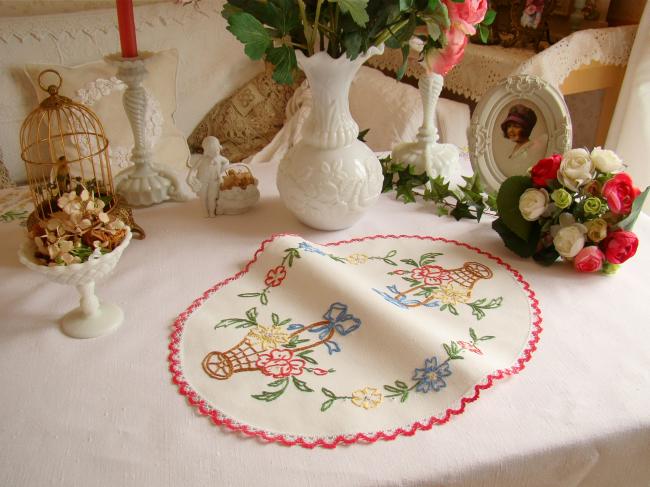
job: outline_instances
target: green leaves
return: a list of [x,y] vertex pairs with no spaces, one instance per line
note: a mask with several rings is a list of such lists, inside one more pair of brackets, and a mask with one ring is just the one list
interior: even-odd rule
[[331,3],[338,3],[341,12],[349,14],[357,25],[364,28],[369,20],[368,14],[366,11],[368,4],[368,0],[330,0]]
[[275,67],[272,77],[275,81],[281,84],[293,84],[293,72],[297,67],[297,61],[294,50],[290,47],[285,45],[280,47],[273,47],[268,51],[267,56],[268,61],[272,63]]
[[511,232],[524,241],[528,241],[534,223],[525,220],[522,216],[519,209],[519,200],[525,190],[533,187],[531,178],[527,176],[513,176],[505,180],[500,187],[497,198],[497,205],[502,222]]
[[[472,310],[472,315],[476,317],[477,320],[480,320],[486,316],[484,310],[496,309],[496,308],[500,307],[503,301],[503,297],[499,297],[488,301],[486,297],[475,301],[471,303],[466,303]],[[470,328],[470,335],[472,339],[477,340],[473,334],[472,336],[473,329]]]
[[400,397],[400,402],[404,402],[408,399],[409,393],[409,388],[407,384],[402,381],[396,380],[393,385],[384,385],[383,388],[388,392],[392,394],[386,394],[386,397]]
[[314,390],[308,387],[305,381],[303,381],[294,376],[293,375],[292,379],[294,386],[299,390],[303,392],[313,392]]
[[228,19],[228,25],[227,29],[241,42],[245,45],[244,51],[251,59],[258,60],[262,58],[268,48],[272,46],[272,39],[260,21],[256,19],[253,15],[243,12],[239,12],[230,15]]
[[238,318],[231,318],[222,320],[213,328],[224,328],[236,325],[235,328],[246,328],[254,326],[257,326],[257,318],[258,314],[257,309],[254,307],[246,311],[246,319]]
[[517,236],[504,222],[502,218],[499,218],[492,222],[492,228],[499,234],[507,248],[509,249],[521,257],[528,258],[535,254],[539,237],[539,226],[534,226],[532,237],[528,241]]
[[458,345],[455,341],[453,341],[448,345],[445,343],[443,343],[443,347],[445,350],[448,356],[449,360],[461,359],[465,359],[464,358],[461,354],[460,356],[461,350]]

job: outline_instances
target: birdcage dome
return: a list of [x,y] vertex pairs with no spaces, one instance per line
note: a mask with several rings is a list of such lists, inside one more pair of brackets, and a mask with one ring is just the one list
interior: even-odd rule
[[[41,220],[46,220],[48,216],[57,210],[57,200],[63,195],[72,191],[79,192],[85,189],[102,199],[109,210],[115,203],[114,186],[108,154],[108,141],[101,123],[96,114],[89,108],[58,93],[62,82],[61,76],[55,70],[44,70],[38,77],[39,87],[50,94],[27,117],[22,125],[20,134],[21,156],[26,166],[26,172],[35,205],[35,216]],[[46,75],[54,80],[54,84],[43,86],[43,80]]]

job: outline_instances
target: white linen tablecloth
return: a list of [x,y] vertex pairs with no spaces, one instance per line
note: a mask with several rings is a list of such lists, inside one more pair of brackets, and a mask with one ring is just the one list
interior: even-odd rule
[[[638,254],[614,276],[580,275],[564,264],[545,269],[508,251],[490,226],[490,217],[479,224],[436,217],[427,205],[404,205],[386,194],[355,227],[339,232],[319,232],[301,225],[284,207],[276,194],[273,165],[258,165],[253,168],[261,182],[262,202],[249,213],[234,217],[203,218],[199,202],[169,203],[135,211],[136,220],[147,230],[147,239],[130,243],[112,276],[96,285],[99,298],[121,305],[126,315],[124,325],[111,335],[91,340],[73,340],[60,333],[55,320],[77,304],[76,290],[48,282],[19,264],[16,254],[24,232],[16,222],[0,223],[0,307],[2,314],[0,329],[0,417],[0,486],[235,486],[239,485],[364,486],[650,486],[650,333],[647,304],[650,293],[650,218],[642,216],[636,227],[641,243]],[[504,259],[523,274],[538,296],[544,320],[538,351],[520,374],[499,382],[446,424],[392,441],[314,450],[269,444],[218,428],[190,408],[171,381],[167,359],[171,322],[203,291],[240,270],[267,236],[283,232],[295,233],[318,243],[376,234],[420,234],[463,240]]]

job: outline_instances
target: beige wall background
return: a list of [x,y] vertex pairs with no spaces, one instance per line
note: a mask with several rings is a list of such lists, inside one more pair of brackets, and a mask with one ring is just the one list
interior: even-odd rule
[[642,13],[647,2],[646,0],[611,0],[610,7],[608,13],[608,19],[612,25],[639,23]]
[[[23,16],[65,13],[87,10],[111,8],[115,8],[115,0],[0,0],[0,17]],[[133,0],[134,5],[139,5],[155,3],[160,3],[174,0]]]

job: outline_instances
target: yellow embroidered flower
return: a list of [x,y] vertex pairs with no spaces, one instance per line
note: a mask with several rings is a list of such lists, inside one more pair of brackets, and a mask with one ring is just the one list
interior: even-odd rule
[[262,325],[258,325],[249,332],[248,336],[256,341],[259,346],[264,350],[266,350],[278,348],[289,341],[289,335],[280,328],[275,326],[267,327]]
[[365,264],[368,260],[368,256],[364,254],[356,253],[357,254],[352,254],[346,258],[347,262],[354,265]]
[[357,390],[352,393],[352,403],[357,406],[366,409],[372,409],[376,407],[382,403],[383,399],[383,395],[378,389],[369,387],[365,387],[364,389]]
[[464,303],[468,301],[469,297],[467,290],[460,288],[455,287],[453,284],[448,284],[441,286],[441,288],[433,293],[433,296],[438,299],[444,304],[450,305],[454,305],[460,303]]

